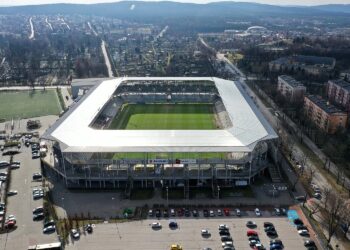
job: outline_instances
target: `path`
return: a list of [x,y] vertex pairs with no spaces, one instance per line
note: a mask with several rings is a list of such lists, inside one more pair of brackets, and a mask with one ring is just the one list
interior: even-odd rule
[[51,24],[48,20],[48,18],[46,18],[45,21],[51,30],[52,32],[53,29]]
[[32,20],[32,17],[30,17],[29,21],[31,29],[31,33],[29,37],[29,39],[34,39],[35,34],[34,27]]
[[101,47],[103,54],[104,58],[108,73],[108,77],[113,77],[113,73],[110,61],[108,55],[105,41],[103,40],[102,39]]

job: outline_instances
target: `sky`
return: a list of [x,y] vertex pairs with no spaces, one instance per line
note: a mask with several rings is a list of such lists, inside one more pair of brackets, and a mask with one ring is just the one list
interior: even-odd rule
[[[283,5],[317,5],[328,4],[332,3],[333,4],[337,3],[342,4],[350,4],[350,0],[238,0],[241,2],[255,2],[268,4]],[[115,2],[119,0],[0,0],[0,6],[24,5],[42,4],[47,3],[82,3],[87,4],[92,3]],[[205,3],[210,2],[221,1],[219,0],[171,0],[173,1],[182,2]],[[144,1],[150,1],[146,0]]]

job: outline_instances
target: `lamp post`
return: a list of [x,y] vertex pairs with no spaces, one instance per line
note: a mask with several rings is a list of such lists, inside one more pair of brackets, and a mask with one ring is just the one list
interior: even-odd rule
[[167,202],[167,209],[168,207],[168,186],[166,186],[166,190]]
[[217,188],[218,192],[218,199],[220,199],[220,186],[218,184]]

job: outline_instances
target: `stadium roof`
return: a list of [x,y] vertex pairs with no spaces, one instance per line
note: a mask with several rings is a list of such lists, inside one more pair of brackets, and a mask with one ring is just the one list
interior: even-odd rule
[[[116,78],[104,81],[93,87],[78,103],[73,106],[50,128],[45,133],[43,138],[54,140],[60,142],[62,152],[248,152],[252,151],[257,143],[262,140],[267,140],[277,138],[276,134],[272,128],[243,89],[240,83],[217,78],[203,77],[126,77],[122,78]],[[198,81],[198,83],[205,81],[210,81],[214,82],[217,88],[233,126],[227,129],[215,130],[104,130],[94,129],[89,126],[98,113],[99,113],[121,83],[126,80],[135,81]]]

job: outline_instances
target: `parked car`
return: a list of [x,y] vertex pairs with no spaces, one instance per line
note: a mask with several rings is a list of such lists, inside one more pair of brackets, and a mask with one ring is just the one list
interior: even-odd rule
[[32,213],[33,211],[33,214],[39,213],[43,213],[44,211],[44,209],[41,205],[40,207],[35,207],[37,208],[33,209]]
[[203,229],[201,230],[201,234],[203,237],[207,237],[211,235],[211,234],[208,229]]
[[315,193],[313,194],[315,195],[313,195],[315,199],[321,200],[322,198],[322,197],[321,193],[317,193],[319,192]]
[[157,209],[155,214],[157,218],[161,217],[161,211],[158,209]]
[[80,237],[80,234],[78,230],[77,229],[73,229],[72,228],[71,233],[72,238],[77,239],[81,238]]
[[219,235],[222,236],[227,235],[225,236],[230,236],[230,234],[229,230],[225,229],[227,230],[221,230],[219,231]]
[[152,228],[155,229],[161,229],[162,227],[162,225],[158,222],[153,222],[151,225]]
[[209,211],[210,217],[215,217],[215,214],[213,210],[211,210]]
[[257,227],[256,223],[253,221],[247,221],[246,226],[250,228],[253,228]]
[[304,229],[302,230],[298,230],[298,233],[299,235],[308,237],[309,235],[309,231]]
[[252,235],[257,236],[258,236],[258,233],[256,231],[252,230],[248,230],[247,232],[247,236],[254,236]]
[[236,216],[241,216],[241,212],[240,209],[237,208],[235,211],[236,212]]
[[90,234],[93,232],[93,226],[91,224],[87,224],[84,229],[86,231]]
[[279,239],[273,239],[271,240],[270,241],[270,245],[276,245],[277,244],[283,246],[283,244],[281,240]]
[[254,212],[255,211],[256,216],[260,217],[261,216],[261,212],[260,212],[259,208],[255,208]]
[[230,214],[230,210],[228,208],[224,208],[223,211],[225,215],[225,216],[229,216]]
[[228,247],[231,247],[232,250],[233,246],[234,248],[233,243],[232,241],[225,241],[227,242],[223,242],[222,245],[222,246],[224,249]]
[[219,216],[223,216],[223,214],[221,209],[218,209],[217,212],[218,217]]
[[4,225],[5,229],[11,229],[15,227],[16,225],[16,221],[6,221]]
[[33,215],[33,221],[36,221],[43,220],[45,217],[44,213],[36,213],[34,214]]
[[264,230],[265,232],[270,231],[275,231],[275,227],[273,226],[267,226],[269,227],[265,227]]
[[267,231],[266,234],[268,237],[278,237],[278,235],[276,231],[274,230],[270,230],[272,231]]
[[33,173],[33,177],[32,175],[33,180],[41,180],[42,178],[42,174],[40,173]]
[[251,235],[253,236],[249,236],[248,239],[249,241],[254,240],[259,240],[259,237],[256,235]]
[[307,240],[304,242],[304,246],[307,247],[311,247],[316,246],[315,242],[312,240]]
[[304,224],[302,220],[298,218],[295,218],[297,219],[293,219],[295,220],[293,221],[295,225],[303,225]]
[[167,209],[166,208],[163,212],[163,216],[165,217],[169,217],[169,214]]
[[175,213],[175,210],[174,209],[170,209],[170,214],[173,218],[176,214]]
[[232,241],[232,237],[230,236],[224,235],[226,236],[221,236],[221,241],[223,242]]
[[270,250],[282,250],[283,248],[283,246],[278,244],[272,244],[274,245],[270,245]]
[[281,212],[279,208],[274,208],[274,212],[276,216],[282,215],[281,214]]
[[274,227],[273,223],[269,222],[264,222],[263,226],[265,227],[263,228],[270,227]]
[[47,227],[51,226],[55,226],[55,221],[54,220],[51,220],[44,222],[44,228]]
[[195,208],[192,212],[192,214],[194,217],[198,217],[199,215],[197,210]]
[[228,226],[225,224],[220,224],[218,228],[220,230],[229,230]]
[[12,196],[17,194],[19,192],[16,190],[9,190],[7,194],[8,196]]
[[43,232],[45,234],[47,234],[52,233],[56,231],[56,229],[55,225],[49,225],[51,226],[44,227]]
[[203,211],[203,216],[205,217],[209,217],[209,211],[205,209]]
[[172,221],[169,223],[169,227],[173,229],[177,228],[178,226],[177,222],[176,221]]
[[297,230],[303,230],[303,229],[307,230],[308,229],[307,226],[303,225],[298,225],[297,228]]
[[252,247],[253,247],[257,244],[260,244],[260,240],[250,240],[249,242],[249,246]]

